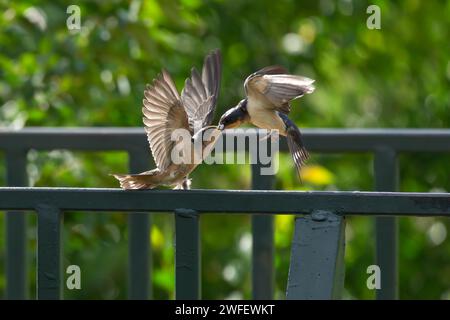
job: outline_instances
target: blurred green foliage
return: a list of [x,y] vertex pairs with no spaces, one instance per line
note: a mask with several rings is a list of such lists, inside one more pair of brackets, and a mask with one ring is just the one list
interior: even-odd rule
[[[450,1],[381,1],[323,0],[319,1],[273,0],[226,0],[38,1],[0,1],[0,126],[11,128],[30,126],[141,126],[141,101],[144,86],[164,67],[172,74],[180,91],[192,65],[200,67],[204,56],[211,48],[222,48],[224,66],[221,93],[216,118],[241,98],[243,79],[257,69],[270,64],[282,64],[292,72],[316,79],[317,92],[294,103],[292,118],[302,127],[403,127],[448,128],[450,124]],[[64,241],[64,265],[77,264],[82,268],[82,291],[65,291],[66,299],[126,299],[127,237],[126,216],[122,214],[66,213],[65,218]],[[206,216],[202,221],[202,258],[203,298],[250,298],[250,259],[251,237],[249,216]],[[400,222],[400,298],[450,298],[450,243],[445,241],[450,224],[444,219],[402,218]],[[126,155],[120,152],[88,154],[58,150],[47,153],[30,151],[28,170],[31,186],[117,187],[117,183],[106,174],[113,172],[127,172]],[[330,155],[314,154],[304,172],[305,185],[299,185],[289,155],[280,155],[280,171],[277,176],[276,189],[355,190],[373,190],[371,155]],[[366,267],[373,263],[373,232],[371,219],[358,217],[348,220],[347,238],[345,298],[371,299],[375,294],[366,287]],[[450,191],[450,156],[439,154],[407,154],[400,157],[402,191]],[[153,289],[155,298],[174,298],[173,216],[158,214],[153,220],[151,240],[153,247]],[[204,165],[193,174],[194,188],[248,189],[250,184],[249,166],[230,165],[212,166]],[[286,284],[293,219],[289,216],[278,216],[276,220],[276,298],[283,298]],[[35,222],[32,216],[28,235],[30,260],[30,296],[34,298]],[[81,32],[69,31],[66,26],[67,6],[77,4],[81,9]],[[0,215],[0,293],[3,297],[5,285],[4,215]],[[371,3],[381,7],[381,30],[368,30],[366,8]],[[4,163],[0,162],[0,172],[4,178]]]

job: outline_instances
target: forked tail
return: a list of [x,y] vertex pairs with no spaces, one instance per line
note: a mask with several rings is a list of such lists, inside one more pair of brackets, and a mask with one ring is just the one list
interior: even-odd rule
[[297,169],[298,176],[300,177],[300,172],[301,168],[309,158],[309,154],[302,142],[301,138],[301,134],[298,128],[296,126],[293,128],[288,128],[287,133],[287,140],[289,149]]
[[299,128],[283,113],[279,112],[279,116],[281,117],[285,124],[286,128],[286,136],[288,144],[289,149],[295,164],[299,178],[300,178],[300,170],[301,168],[309,157],[309,154],[303,144],[302,137]]

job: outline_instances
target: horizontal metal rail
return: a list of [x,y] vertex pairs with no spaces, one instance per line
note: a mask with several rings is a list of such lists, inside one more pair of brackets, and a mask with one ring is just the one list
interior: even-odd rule
[[[450,151],[450,130],[430,129],[302,129],[306,147],[311,151],[330,152],[366,152],[375,151],[382,147],[404,152],[435,151]],[[0,149],[26,149],[47,150],[52,149],[93,150],[97,151],[106,150],[134,150],[144,148],[149,148],[145,132],[142,128],[26,128],[19,131],[5,130],[0,130]],[[280,144],[281,151],[287,151],[287,145],[283,139]],[[226,130],[226,135],[235,135],[230,131]]]
[[38,246],[37,295],[38,299],[60,299],[62,295],[61,250],[61,233],[64,211],[80,210],[99,211],[124,211],[133,216],[136,211],[155,212],[174,212],[176,222],[175,263],[176,295],[177,299],[197,299],[201,297],[199,222],[202,213],[244,213],[254,215],[287,213],[294,214],[303,213],[306,217],[296,218],[287,289],[287,299],[325,299],[340,298],[344,281],[345,215],[410,216],[450,216],[450,193],[351,192],[253,191],[235,190],[231,191],[211,190],[158,190],[126,191],[117,189],[41,188],[15,188],[0,188],[0,209],[15,210],[16,214],[21,210],[35,210],[38,217]]
[[118,211],[172,212],[178,209],[188,208],[203,213],[288,214],[309,214],[318,210],[328,211],[344,215],[391,216],[450,216],[450,193],[414,193],[392,192],[359,192],[337,191],[333,192],[319,191],[269,191],[235,190],[226,191],[220,190],[190,190],[186,191],[160,190],[125,191],[120,189],[98,188],[18,188],[0,188],[0,209],[13,210],[34,210],[38,205],[45,204],[51,205],[63,210]]

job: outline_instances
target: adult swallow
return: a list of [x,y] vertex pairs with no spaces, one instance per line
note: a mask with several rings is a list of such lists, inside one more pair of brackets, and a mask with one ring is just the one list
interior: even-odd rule
[[[122,189],[151,189],[161,185],[176,186],[175,188],[189,189],[190,183],[188,176],[209,153],[222,132],[216,128],[210,131],[210,126],[213,119],[219,92],[221,75],[221,55],[218,48],[205,57],[201,75],[195,68],[191,68],[191,76],[186,79],[185,86],[180,96],[169,73],[165,70],[154,80],[152,85],[147,85],[144,95],[142,111],[143,115],[143,121],[154,160],[157,168],[137,174],[113,174],[119,181]],[[177,160],[173,157],[182,154],[187,161]],[[183,133],[187,133],[188,139],[182,139]],[[174,139],[177,135],[178,139]]]
[[252,74],[246,78],[244,85],[246,98],[240,101],[237,106],[228,110],[221,118],[218,125],[219,130],[236,127],[244,123],[250,123],[260,128],[271,130],[276,129],[281,135],[286,136],[290,151],[298,172],[300,174],[300,169],[309,156],[302,141],[302,137],[299,129],[293,121],[288,118],[290,110],[290,102],[306,94],[312,93],[315,88],[313,85],[314,80],[300,76],[288,74],[284,68],[279,66],[268,66]]

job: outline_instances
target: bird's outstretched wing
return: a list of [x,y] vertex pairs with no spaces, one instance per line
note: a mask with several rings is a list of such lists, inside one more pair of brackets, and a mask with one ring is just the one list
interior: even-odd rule
[[300,76],[287,74],[286,70],[282,67],[278,66],[268,66],[254,73],[247,78],[244,85],[247,95],[252,99],[252,94],[256,93],[259,97],[256,98],[264,97],[268,103],[264,104],[265,107],[277,110],[286,114],[290,112],[290,107],[289,102],[304,95],[305,94],[312,93],[315,89],[313,85],[314,80]]
[[147,85],[144,95],[142,113],[143,111],[143,120],[147,136],[154,159],[157,166],[161,171],[166,169],[171,163],[171,150],[177,142],[171,140],[172,132],[177,129],[184,129],[189,130],[188,118],[185,110],[182,105],[180,98],[173,81],[167,71],[163,70],[161,74],[154,80],[152,85]]
[[192,68],[190,77],[186,79],[185,86],[181,94],[181,99],[189,119],[189,126],[194,133],[200,129],[211,124],[213,120],[215,108],[216,106],[220,88],[221,72],[221,55],[220,50],[216,49],[205,57],[201,75],[195,68]]

